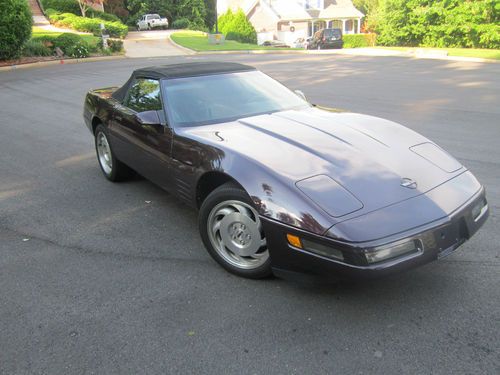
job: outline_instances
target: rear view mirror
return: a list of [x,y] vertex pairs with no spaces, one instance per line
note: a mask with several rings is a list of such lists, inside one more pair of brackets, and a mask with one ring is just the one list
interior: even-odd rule
[[307,99],[304,93],[300,90],[295,90],[295,92],[294,90],[295,94],[304,100],[307,101]]
[[144,125],[159,125],[161,124],[160,119],[156,110],[149,110],[151,111],[146,111],[137,113],[136,112],[135,117],[139,124]]

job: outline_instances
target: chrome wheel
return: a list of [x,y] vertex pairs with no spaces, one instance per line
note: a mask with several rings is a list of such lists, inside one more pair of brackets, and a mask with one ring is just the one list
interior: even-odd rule
[[101,130],[96,137],[96,146],[98,155],[98,159],[101,166],[105,174],[110,175],[112,171],[112,159],[111,150],[106,136]]
[[207,230],[209,239],[216,252],[227,262],[235,267],[242,269],[254,269],[259,267],[265,263],[268,259],[269,255],[262,229],[262,225],[257,212],[249,205],[240,201],[234,200],[229,200],[217,204],[211,211],[208,217],[207,224]]

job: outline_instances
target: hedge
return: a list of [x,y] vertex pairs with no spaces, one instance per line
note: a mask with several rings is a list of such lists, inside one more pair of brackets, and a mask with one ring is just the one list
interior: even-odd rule
[[8,59],[17,57],[20,53],[23,45],[30,38],[32,29],[32,15],[26,0],[0,0],[0,59]]
[[76,0],[41,0],[41,4],[44,10],[46,15],[48,16],[47,11],[48,9],[52,9],[60,13],[72,13],[76,15],[81,15],[80,8]]
[[351,48],[370,47],[375,45],[376,34],[349,34],[347,35],[343,35],[344,48]]
[[185,29],[189,28],[190,24],[189,19],[185,18],[178,18],[180,19],[176,19],[172,24],[172,28],[175,29]]
[[37,56],[51,56],[53,53],[52,49],[46,46],[42,41],[38,40],[29,40],[23,45],[22,49],[22,53],[21,51],[22,56],[30,56],[28,57]]
[[71,13],[65,13],[61,14],[54,14],[49,17],[50,21],[57,26],[67,27],[78,31],[89,32],[93,33],[95,35],[100,35],[101,31],[100,24],[103,23],[110,36],[113,37],[124,38],[128,32],[128,27],[120,22],[114,21],[108,21],[98,18],[90,18],[78,16]]

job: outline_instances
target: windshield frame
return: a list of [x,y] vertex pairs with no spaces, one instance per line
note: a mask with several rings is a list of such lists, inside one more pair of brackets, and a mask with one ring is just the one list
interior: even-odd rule
[[175,121],[170,104],[169,94],[167,91],[167,86],[169,81],[173,81],[182,80],[202,78],[204,77],[211,76],[232,75],[240,73],[247,73],[252,71],[248,71],[225,73],[217,73],[213,74],[178,78],[164,78],[160,80],[161,94],[164,99],[163,105],[169,121],[168,122],[170,127],[175,128],[182,128],[202,126],[231,122],[246,118],[262,115],[292,110],[311,108],[312,104],[305,100],[279,81],[259,70],[252,70],[262,74],[281,85],[285,89],[289,91],[294,95],[296,95],[303,101],[303,105],[294,106],[286,108],[282,108],[274,110],[261,111],[254,113],[228,117],[223,118],[189,123],[179,123]]

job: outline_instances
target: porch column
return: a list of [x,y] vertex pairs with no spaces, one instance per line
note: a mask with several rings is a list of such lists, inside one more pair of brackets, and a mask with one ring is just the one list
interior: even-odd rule
[[340,20],[342,21],[342,32],[344,35],[345,31],[345,24],[346,20],[344,19]]
[[308,35],[312,37],[312,35],[313,37],[315,33],[314,28],[315,21],[313,19],[311,22],[311,35]]
[[357,32],[359,35],[360,31],[360,26],[361,18],[358,18],[357,27]]

